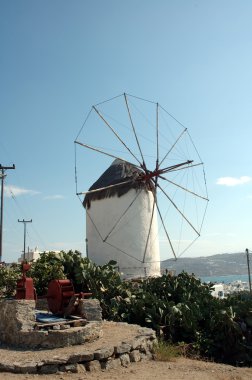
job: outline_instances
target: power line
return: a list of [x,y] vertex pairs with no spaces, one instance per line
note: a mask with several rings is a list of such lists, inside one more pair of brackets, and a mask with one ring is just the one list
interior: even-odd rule
[[15,169],[15,165],[14,164],[11,166],[2,166],[0,163],[0,168],[1,172],[0,177],[1,175],[1,203],[0,222],[0,263],[2,260],[2,251],[3,233],[3,209],[4,191],[4,178],[6,177],[5,170],[11,169]]
[[[13,192],[10,187],[9,191],[10,190],[11,197],[15,203],[15,204],[20,211],[24,214],[27,215],[26,212],[22,206]],[[45,247],[44,248],[45,251],[46,249],[46,245],[43,239],[37,230],[34,226],[35,225],[31,225],[32,229],[37,238],[37,242],[39,240],[40,242],[39,246]],[[37,245],[39,243],[36,243],[36,244]]]
[[30,220],[19,220],[18,218],[18,222],[20,222],[24,224],[24,256],[23,258],[25,262],[25,258],[26,244],[26,223],[32,223],[32,219]]

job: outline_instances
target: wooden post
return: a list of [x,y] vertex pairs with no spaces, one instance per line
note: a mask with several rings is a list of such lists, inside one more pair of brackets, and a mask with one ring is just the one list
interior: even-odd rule
[[248,272],[249,284],[250,294],[252,294],[251,285],[251,280],[250,267],[249,252],[250,251],[246,248],[245,252],[246,250],[247,260]]

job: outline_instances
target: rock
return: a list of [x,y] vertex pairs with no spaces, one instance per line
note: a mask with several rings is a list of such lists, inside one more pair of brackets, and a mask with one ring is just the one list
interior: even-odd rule
[[119,354],[128,353],[131,351],[132,346],[129,344],[125,343],[114,347],[114,350],[115,354]]
[[139,347],[140,352],[147,353],[145,352],[149,351],[147,346],[147,342],[145,341],[141,343],[140,348]]
[[109,348],[100,349],[95,351],[94,354],[94,359],[99,360],[103,360],[108,358],[113,355],[114,351],[114,348],[110,347],[111,348],[107,347]]
[[59,366],[59,370],[61,371],[74,373],[78,373],[78,365],[76,364],[65,364],[67,365],[63,365]]
[[156,336],[156,335],[155,331],[149,328],[145,327],[141,327],[138,331],[140,336],[151,337],[155,338]]
[[91,372],[100,371],[101,369],[101,365],[99,361],[98,360],[95,360],[88,362],[85,364],[86,370]]
[[72,327],[78,327],[86,325],[86,320],[85,323],[82,319],[81,321],[75,320],[77,321],[74,321],[72,325],[74,326]]
[[146,342],[146,339],[143,337],[139,337],[139,336],[133,340],[132,343],[132,347],[133,351],[135,349],[140,349],[141,345]]
[[60,325],[55,325],[51,328],[54,330],[60,330],[61,329]]
[[69,364],[74,363],[89,361],[92,361],[94,358],[94,353],[90,352],[87,351],[86,353],[85,351],[81,353],[75,353],[70,355],[67,361]]
[[62,364],[66,363],[68,359],[66,356],[54,356],[54,357],[47,359],[46,358],[43,362],[43,365],[52,365],[56,364],[54,365]]
[[39,369],[39,373],[42,374],[52,374],[57,372],[58,370],[58,365],[54,364],[55,365],[44,365]]
[[132,350],[134,351],[130,352],[129,357],[131,362],[137,362],[141,361],[141,356],[139,351],[137,350]]
[[120,354],[121,365],[124,367],[128,367],[128,366],[130,363],[130,359],[128,354],[122,354],[121,356]]
[[117,369],[121,367],[121,362],[120,358],[117,358],[113,359],[111,358],[105,361],[101,362],[101,369],[104,370]]
[[65,325],[60,325],[60,330],[65,330],[70,328],[70,324],[63,324]]
[[77,372],[80,373],[85,373],[86,372],[86,368],[83,364],[79,364],[78,362],[77,367]]
[[100,306],[100,302],[96,299],[80,299],[79,302],[78,308],[78,312],[82,317],[87,319],[87,321],[102,321],[102,311]]
[[18,332],[29,332],[34,329],[35,321],[35,300],[28,300],[4,299],[0,299],[0,335],[2,341],[8,344],[16,344],[17,340],[16,339]]
[[14,365],[15,364],[1,363],[0,364],[0,372],[15,372],[14,369],[15,368]]
[[140,352],[141,360],[142,361],[146,361],[146,360],[150,361],[148,360],[153,360],[153,355],[149,352],[145,352],[147,353]]
[[29,374],[33,374],[37,373],[37,363],[35,362],[14,362],[14,372],[18,373]]

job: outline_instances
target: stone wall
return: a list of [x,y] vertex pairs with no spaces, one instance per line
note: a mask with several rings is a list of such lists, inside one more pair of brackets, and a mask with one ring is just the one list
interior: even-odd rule
[[[93,302],[94,306],[92,309],[92,316],[94,320],[89,319],[89,322],[84,326],[73,327],[63,330],[59,329],[49,330],[35,330],[36,325],[35,314],[35,301],[31,300],[19,300],[11,299],[9,300],[0,300],[0,343],[3,343],[20,347],[45,348],[54,348],[82,344],[87,342],[91,342],[102,336],[102,323],[100,319],[100,314],[97,302]],[[96,314],[97,314],[98,321],[94,319]],[[88,304],[93,304],[90,300]]]
[[[102,370],[106,370],[123,366],[127,367],[130,363],[153,359],[153,347],[156,341],[156,336],[154,330],[124,323],[107,322],[99,320],[87,323],[87,325],[79,327],[74,327],[64,330],[35,330],[35,301],[21,300],[0,300],[0,372],[28,373],[41,374],[62,372],[78,372]],[[92,302],[90,311],[84,310],[87,315],[100,319],[99,306],[97,302]],[[121,332],[120,336],[125,341],[120,341],[114,330],[115,326],[119,327]],[[105,330],[102,344],[96,338],[102,337]],[[64,349],[56,347],[69,347],[62,355]],[[25,352],[25,358],[17,355],[20,351],[20,355]],[[23,347],[21,351],[15,348],[16,346]],[[34,357],[35,349],[40,353]],[[46,353],[50,347],[50,356]],[[31,351],[24,351],[27,346]],[[106,334],[108,338],[104,339]]]
[[[56,350],[52,350],[51,358],[43,359],[43,351],[40,352],[41,358],[39,361],[26,360],[11,362],[3,362],[0,357],[0,371],[5,372],[40,374],[50,374],[60,372],[82,373],[88,371],[93,371],[115,369],[122,366],[127,367],[132,363],[147,360],[153,360],[153,348],[156,341],[156,336],[153,330],[139,327],[137,335],[128,341],[120,343],[114,346],[104,344],[101,348],[94,350],[87,350],[84,345],[78,347],[78,350],[73,353],[68,353],[64,355],[55,355]],[[124,327],[127,328],[126,323]]]
[[85,318],[89,321],[102,321],[102,312],[99,301],[96,299],[80,299],[78,305],[78,314]]
[[4,341],[8,339],[8,337],[16,334],[19,332],[28,332],[33,330],[35,323],[35,300],[22,300],[4,299],[0,301],[0,339]]

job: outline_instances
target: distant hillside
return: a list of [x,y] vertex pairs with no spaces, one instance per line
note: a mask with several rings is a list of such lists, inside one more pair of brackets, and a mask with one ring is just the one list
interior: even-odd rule
[[[175,261],[172,259],[166,260],[161,263],[161,267],[170,270],[175,270],[176,274],[178,274],[183,271],[185,271],[189,273],[193,273],[197,276],[220,276],[225,275],[246,274],[248,273],[247,264],[247,258],[245,252],[241,253],[223,254],[218,254],[206,257],[188,258],[190,257],[182,257]],[[251,270],[252,268],[252,255],[251,257]]]

